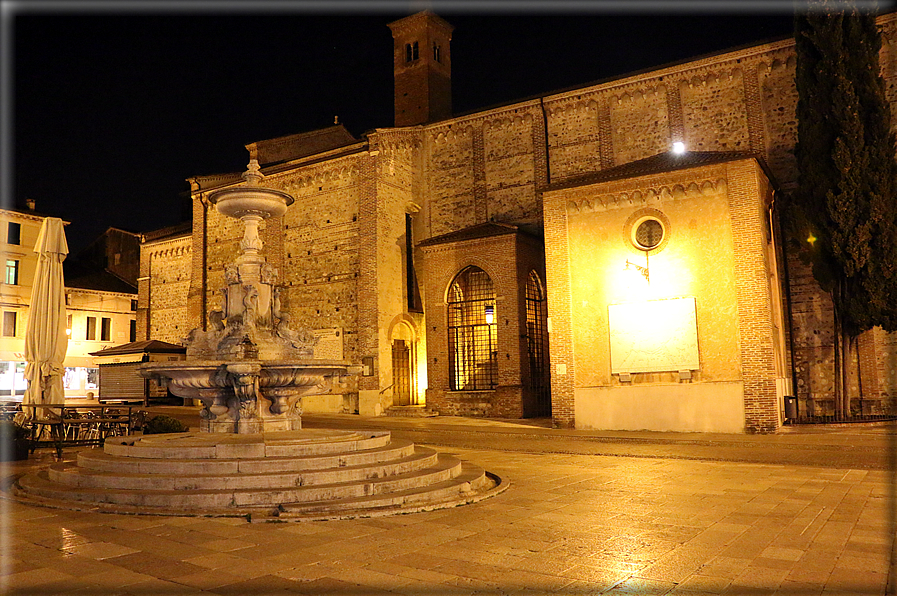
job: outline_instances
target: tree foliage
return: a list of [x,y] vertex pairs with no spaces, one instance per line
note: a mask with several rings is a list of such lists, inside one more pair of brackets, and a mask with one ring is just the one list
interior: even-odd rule
[[850,349],[858,335],[874,326],[897,330],[897,220],[895,142],[891,126],[891,114],[879,65],[880,38],[874,13],[859,11],[853,3],[823,0],[795,18],[798,141],[795,151],[798,169],[798,188],[792,195],[789,213],[794,235],[801,240],[802,258],[811,263],[815,279],[832,296],[835,324],[836,403],[840,414],[849,414],[846,380]]

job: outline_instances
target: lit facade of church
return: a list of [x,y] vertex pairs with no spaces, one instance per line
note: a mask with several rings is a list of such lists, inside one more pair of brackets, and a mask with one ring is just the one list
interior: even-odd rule
[[[297,198],[283,217],[266,220],[262,233],[267,259],[278,270],[284,306],[295,325],[312,328],[319,337],[315,355],[362,364],[363,372],[333,394],[306,399],[305,410],[378,415],[389,409],[423,405],[444,414],[508,418],[550,416],[558,427],[769,433],[783,424],[783,396],[796,394],[802,412],[826,413],[831,407],[831,305],[798,260],[784,250],[777,218],[777,194],[795,185],[796,100],[793,41],[784,39],[461,116],[451,114],[451,24],[426,11],[390,24],[394,36],[395,125],[355,138],[341,126],[251,143],[247,159],[258,159],[267,185]],[[209,193],[241,183],[240,172],[192,178],[193,226],[148,234],[142,246],[138,320],[138,338],[178,342],[219,306],[224,265],[237,255],[241,226],[218,214],[208,200]],[[859,338],[859,371],[853,389],[867,412],[885,411],[895,394],[894,337],[875,329]],[[882,67],[892,105],[897,105],[897,18],[892,13],[879,18],[883,33]]]

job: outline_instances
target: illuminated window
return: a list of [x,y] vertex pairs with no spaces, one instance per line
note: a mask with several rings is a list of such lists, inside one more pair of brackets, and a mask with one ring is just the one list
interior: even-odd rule
[[481,269],[471,266],[461,271],[452,282],[448,294],[448,334],[451,390],[493,390],[497,383],[497,327],[495,319],[495,297],[492,279]]
[[19,260],[6,260],[6,268],[5,283],[11,285],[18,285],[19,269]]

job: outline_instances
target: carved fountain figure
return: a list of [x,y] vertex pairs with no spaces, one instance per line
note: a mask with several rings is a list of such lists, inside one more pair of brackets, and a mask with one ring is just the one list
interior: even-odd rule
[[251,160],[242,185],[212,193],[209,199],[221,214],[240,219],[244,225],[244,234],[240,244],[241,254],[224,270],[225,286],[221,289],[222,309],[209,312],[207,329],[193,329],[185,339],[187,360],[179,362],[160,362],[141,365],[140,375],[154,379],[178,396],[202,401],[201,431],[243,434],[301,429],[301,396],[325,393],[348,372],[347,362],[313,359],[315,335],[306,329],[291,329],[289,314],[281,311],[281,289],[277,284],[278,271],[261,255],[262,243],[258,230],[261,220],[283,215],[294,200],[288,193],[261,186],[263,175],[256,160]]

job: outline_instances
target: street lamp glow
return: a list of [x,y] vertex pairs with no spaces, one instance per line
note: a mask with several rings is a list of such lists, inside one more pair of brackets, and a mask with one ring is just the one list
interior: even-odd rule
[[685,145],[682,141],[677,141],[673,143],[672,148],[673,153],[677,154],[681,154],[685,153],[686,149]]

